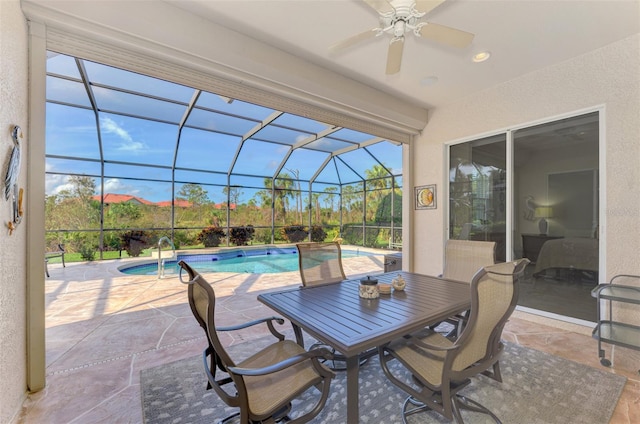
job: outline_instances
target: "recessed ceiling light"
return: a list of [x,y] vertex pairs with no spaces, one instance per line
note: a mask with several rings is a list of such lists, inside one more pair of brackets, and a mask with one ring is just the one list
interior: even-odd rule
[[473,56],[472,61],[478,63],[483,62],[489,59],[491,55],[492,54],[488,51],[484,51],[478,53]]
[[430,86],[436,84],[438,81],[438,77],[436,76],[428,76],[430,77],[426,77],[421,80],[420,83],[423,86]]

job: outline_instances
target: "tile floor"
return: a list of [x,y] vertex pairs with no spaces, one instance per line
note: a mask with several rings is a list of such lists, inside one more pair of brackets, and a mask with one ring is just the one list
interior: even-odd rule
[[[117,268],[133,260],[126,260],[68,264],[66,269],[55,263],[49,266],[51,277],[46,280],[46,338],[47,384],[44,390],[28,395],[17,423],[142,423],[139,377],[140,370],[201,353],[206,340],[190,312],[186,296],[186,287],[174,277],[157,280],[155,276],[131,276],[120,273]],[[504,339],[602,369],[596,354],[597,344],[590,336],[592,329],[516,311],[505,329]],[[219,297],[220,325],[242,322],[274,313],[256,300],[258,293],[300,285],[297,271],[277,274],[207,274]],[[628,380],[610,423],[640,423],[640,356],[637,352],[617,347],[613,353],[613,365],[610,371],[626,376]],[[383,256],[371,256],[344,260],[345,273],[350,277],[383,272]],[[244,333],[242,338],[225,340],[230,344],[240,343],[254,337],[264,336],[264,332]],[[607,357],[611,359],[611,349],[607,347]]]

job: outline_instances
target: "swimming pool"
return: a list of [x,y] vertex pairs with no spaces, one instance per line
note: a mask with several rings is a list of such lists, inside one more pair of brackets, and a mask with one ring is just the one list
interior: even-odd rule
[[[183,259],[195,269],[200,272],[264,273],[273,273],[298,271],[298,256],[296,247],[286,248],[278,248],[270,247],[266,248],[236,249],[208,254],[177,254],[177,260],[165,261],[165,275],[177,275],[179,271],[178,262]],[[155,261],[136,265],[128,265],[118,268],[120,272],[132,275],[158,275],[158,265]],[[342,250],[342,258],[371,256],[373,253],[356,250]]]

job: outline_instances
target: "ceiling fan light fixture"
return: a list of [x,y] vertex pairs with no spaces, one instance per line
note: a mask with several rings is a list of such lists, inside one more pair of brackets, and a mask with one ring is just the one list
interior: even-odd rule
[[476,63],[480,63],[485,61],[489,59],[491,56],[491,52],[487,51],[483,51],[475,54],[472,59],[472,61]]

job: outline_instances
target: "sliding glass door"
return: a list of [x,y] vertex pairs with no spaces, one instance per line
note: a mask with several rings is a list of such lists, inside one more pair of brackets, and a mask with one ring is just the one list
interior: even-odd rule
[[[489,137],[449,146],[449,238],[497,241],[497,261],[527,257],[531,262],[522,281],[519,305],[532,309],[592,322],[596,320],[596,304],[589,291],[598,283],[599,243],[599,153],[599,113],[595,112],[511,131]],[[506,205],[507,199],[512,199],[510,205]],[[506,196],[508,189],[513,196]]]

